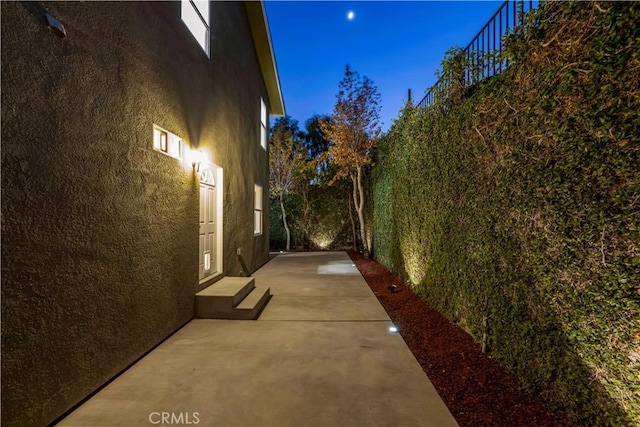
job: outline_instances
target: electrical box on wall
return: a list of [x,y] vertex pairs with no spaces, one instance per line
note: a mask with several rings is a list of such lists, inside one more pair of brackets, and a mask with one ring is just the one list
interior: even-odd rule
[[63,24],[57,19],[55,17],[48,13],[46,13],[47,26],[53,33],[62,38],[66,37],[66,31]]

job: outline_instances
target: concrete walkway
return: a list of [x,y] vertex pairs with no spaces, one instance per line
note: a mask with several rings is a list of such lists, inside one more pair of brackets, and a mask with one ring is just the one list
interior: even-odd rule
[[345,252],[317,252],[280,254],[254,274],[257,286],[270,286],[273,297],[258,321],[194,320],[179,331],[62,421],[61,426],[129,426],[174,425],[284,427],[326,426],[331,427],[356,426],[453,426],[457,424],[399,334],[389,333],[390,319]]

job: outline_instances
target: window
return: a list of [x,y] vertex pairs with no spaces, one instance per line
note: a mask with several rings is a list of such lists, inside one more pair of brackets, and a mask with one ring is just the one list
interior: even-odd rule
[[267,109],[266,105],[263,99],[261,97],[261,111],[260,115],[261,119],[261,131],[260,140],[262,148],[266,150],[267,148],[267,122],[268,118]]
[[187,26],[200,45],[208,56],[210,55],[210,50],[209,43],[210,39],[209,35],[210,31],[209,20],[209,1],[195,0],[181,0],[181,16],[183,21]]
[[258,235],[262,234],[262,187],[258,185],[254,185],[254,235]]
[[181,138],[155,125],[153,127],[153,146],[154,150],[162,152],[170,156],[181,160],[183,156],[183,142]]

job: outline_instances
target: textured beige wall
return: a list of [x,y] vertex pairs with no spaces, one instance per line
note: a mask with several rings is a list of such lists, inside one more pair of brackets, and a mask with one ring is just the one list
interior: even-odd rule
[[[56,2],[32,3],[2,2],[2,178],[2,423],[7,426],[38,426],[50,423],[193,317],[194,295],[198,287],[198,182],[191,166],[151,150],[153,122],[208,151],[213,161],[224,169],[224,268],[227,275],[238,275],[241,270],[234,251],[239,247],[252,271],[268,258],[268,236],[253,237],[253,182],[268,186],[267,155],[259,146],[259,99],[265,92],[242,4],[225,2],[213,5],[211,59],[207,58],[180,19],[180,3],[148,2]],[[45,28],[42,4],[65,25],[68,36],[61,40]]]

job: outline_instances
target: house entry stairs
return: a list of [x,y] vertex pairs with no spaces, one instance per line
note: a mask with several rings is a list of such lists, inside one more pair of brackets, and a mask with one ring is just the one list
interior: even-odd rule
[[270,288],[256,288],[255,283],[255,279],[251,277],[225,277],[219,281],[197,293],[196,296],[195,317],[203,319],[222,319],[245,320],[253,320],[257,319],[271,297]]

